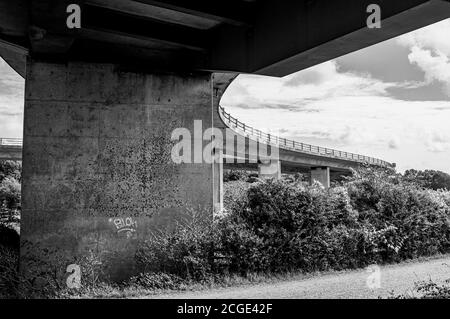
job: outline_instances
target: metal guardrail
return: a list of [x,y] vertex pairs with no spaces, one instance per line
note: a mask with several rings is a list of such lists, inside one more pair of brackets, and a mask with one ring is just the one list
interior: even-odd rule
[[19,138],[0,138],[0,145],[3,146],[19,146],[21,147],[23,143],[23,140]]
[[310,154],[318,155],[333,158],[346,160],[384,167],[393,167],[391,163],[379,159],[348,152],[345,152],[333,149],[326,148],[303,143],[265,133],[241,122],[227,113],[223,107],[219,105],[219,113],[225,123],[231,128],[257,140],[257,141],[275,145],[280,148]]

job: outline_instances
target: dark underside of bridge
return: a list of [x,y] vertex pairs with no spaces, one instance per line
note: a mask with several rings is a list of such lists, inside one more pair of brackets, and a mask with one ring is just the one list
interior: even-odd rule
[[[128,68],[168,71],[220,71],[283,76],[449,17],[448,1],[407,0],[403,1],[379,0],[383,22],[382,29],[370,29],[366,27],[368,5],[374,0],[354,0],[336,1],[314,0],[183,0],[134,0],[16,0],[12,1],[0,0],[0,55],[24,77],[25,71],[25,56],[29,54],[35,58],[60,61],[82,61],[120,64]],[[81,28],[69,29],[66,24],[68,4],[78,4],[81,9]]]

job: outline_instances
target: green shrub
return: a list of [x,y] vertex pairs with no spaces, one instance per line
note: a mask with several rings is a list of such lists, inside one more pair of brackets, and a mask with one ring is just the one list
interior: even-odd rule
[[12,209],[19,209],[21,201],[21,186],[18,180],[12,177],[5,177],[0,184],[0,202],[4,203],[7,208]]
[[223,194],[224,194],[223,204],[226,211],[238,210],[240,209],[239,205],[241,205],[245,200],[248,188],[252,185],[244,181],[239,180],[237,181],[230,181],[223,184],[224,188]]
[[5,225],[0,224],[0,245],[1,245],[8,248],[18,250],[20,245],[20,237],[16,230],[12,229],[12,228]]
[[[132,278],[127,284],[148,289],[180,289],[191,282],[208,282],[221,280],[228,275],[246,275],[256,273],[279,273],[293,271],[308,272],[333,269],[337,270],[362,267],[375,263],[390,263],[417,257],[450,252],[450,192],[429,190],[410,182],[390,170],[377,170],[366,168],[355,172],[338,186],[328,189],[323,188],[320,184],[306,185],[299,179],[261,181],[251,184],[241,181],[228,182],[234,191],[228,193],[227,213],[213,221],[202,217],[209,215],[193,212],[188,222],[178,225],[173,232],[154,235],[141,244],[135,256],[139,275]],[[46,282],[46,296],[62,295],[67,289],[57,286],[56,273],[60,272],[60,264],[53,265],[54,271],[25,279],[18,277],[15,268],[6,268],[6,264],[13,265],[15,256],[2,258],[7,264],[1,263],[0,287],[10,294],[34,295],[35,281]],[[92,289],[100,284],[98,263],[89,259],[76,261],[83,266],[83,290]],[[436,285],[424,285],[421,291],[430,297],[444,295],[448,290]],[[8,279],[11,283],[19,282],[27,289],[16,291],[13,285],[7,286]],[[33,257],[28,256],[28,261],[33,262]],[[39,254],[35,248],[30,250]]]
[[138,268],[141,273],[158,273],[162,272],[175,275],[183,278],[201,281],[208,277],[213,272],[213,264],[216,235],[214,224],[210,223],[199,215],[193,214],[191,221],[183,225],[179,225],[172,233],[165,233],[153,236],[141,244],[136,254]]
[[2,182],[4,178],[9,177],[13,178],[19,182],[20,184],[21,180],[21,174],[22,166],[20,161],[0,161],[0,183]]
[[4,299],[17,298],[18,294],[19,284],[18,264],[19,260],[19,254],[17,249],[13,249],[9,247],[6,247],[0,244],[0,299]]
[[[448,192],[438,192],[424,189],[403,181],[400,175],[390,170],[376,170],[367,168],[357,171],[340,186],[327,190],[317,185],[309,186],[291,181],[268,181],[256,184],[249,188],[245,197],[240,197],[239,203],[229,217],[227,235],[223,241],[227,244],[223,253],[228,255],[232,265],[242,271],[283,271],[294,269],[308,271],[330,269],[340,269],[364,266],[376,262],[382,263],[395,262],[409,258],[448,252],[450,247],[449,196]],[[244,261],[234,260],[244,255],[248,256]]]
[[420,295],[420,298],[425,299],[450,299],[450,280],[448,280],[443,284],[440,285],[430,280],[429,282],[422,282],[417,285],[416,290]]
[[17,180],[12,177],[5,177],[0,183],[0,223],[7,224],[14,223],[18,222],[20,217],[21,201],[21,188],[20,184]]
[[[243,232],[243,227],[236,227],[236,225],[246,225],[246,238],[252,238],[254,248],[257,242],[261,247],[258,255],[259,264],[264,260],[266,265],[262,268],[268,271],[287,271],[295,269],[310,271],[320,269],[328,269],[339,265],[339,261],[349,259],[348,263],[354,264],[353,259],[347,258],[347,252],[357,255],[358,251],[345,249],[346,255],[338,255],[344,245],[358,247],[360,236],[357,230],[357,213],[352,209],[347,191],[343,188],[337,188],[327,191],[318,185],[306,186],[300,183],[289,183],[282,181],[269,181],[252,186],[247,193],[247,204],[244,210],[233,212],[235,218],[233,230]],[[261,271],[250,262],[246,266],[253,271]],[[336,242],[334,247],[330,241]]]
[[223,181],[224,183],[232,181],[236,181],[240,180],[245,181],[249,176],[249,175],[246,171],[240,170],[230,169],[232,170],[228,170],[224,171],[223,177]]
[[269,270],[271,258],[267,246],[262,238],[258,236],[247,226],[238,219],[233,221],[234,216],[227,216],[217,224],[217,232],[219,236],[216,246],[216,259],[214,260],[217,266],[215,268],[221,273],[233,273],[243,275],[253,272],[266,272]]
[[444,189],[445,190],[450,191],[450,175],[441,171],[430,170],[419,171],[412,169],[408,170],[404,173],[403,179],[408,182],[426,188],[434,190]]
[[127,284],[127,286],[135,286],[146,289],[153,290],[159,290],[157,289],[166,290],[168,289],[173,290],[182,288],[185,284],[185,281],[181,278],[172,274],[163,273],[142,273],[137,276],[132,277]]
[[212,276],[228,274],[273,273],[293,271],[311,271],[363,267],[373,263],[388,263],[416,257],[448,252],[450,247],[449,192],[428,190],[404,181],[401,176],[390,170],[366,169],[356,171],[339,186],[325,190],[320,184],[306,185],[298,180],[266,181],[250,184],[239,181],[230,183],[238,186],[228,199],[234,201],[226,215],[213,223],[197,223],[178,228],[176,232],[148,240],[137,255],[143,273],[165,273],[191,280],[204,280]]
[[20,162],[8,161],[0,161],[0,224],[8,225],[13,224],[18,228],[18,224],[20,219],[21,201],[21,187],[20,183],[21,179],[21,166]]
[[405,294],[397,295],[392,294],[389,298],[392,299],[450,299],[450,279],[441,284],[436,283],[430,279],[429,281],[425,281],[417,282],[415,286],[411,292]]

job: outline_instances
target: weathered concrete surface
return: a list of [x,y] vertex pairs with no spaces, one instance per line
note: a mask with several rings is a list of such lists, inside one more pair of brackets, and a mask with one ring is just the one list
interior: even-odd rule
[[317,181],[318,182],[322,184],[325,188],[329,188],[330,186],[330,168],[328,167],[314,167],[312,168],[311,169],[311,182]]
[[[55,269],[63,281],[67,265],[95,258],[112,280],[126,279],[134,270],[134,254],[138,243],[155,231],[170,231],[176,222],[189,218],[188,209],[200,210],[208,218],[212,217],[213,199],[213,164],[174,164],[171,158],[171,150],[176,141],[171,141],[171,134],[174,128],[187,128],[192,132],[194,120],[203,120],[203,127],[210,127],[212,119],[211,75],[202,73],[185,75],[143,74],[123,72],[115,65],[74,63],[52,64],[30,60],[27,67],[25,112],[24,117],[22,233],[21,269],[25,272],[38,269],[44,271]],[[33,258],[37,259],[45,265],[37,265]],[[204,146],[208,141],[195,141]]]

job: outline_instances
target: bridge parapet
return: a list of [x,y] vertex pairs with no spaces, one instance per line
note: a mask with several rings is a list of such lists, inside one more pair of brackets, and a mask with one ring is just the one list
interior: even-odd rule
[[22,147],[23,141],[22,139],[18,138],[0,138],[0,146],[15,146]]

